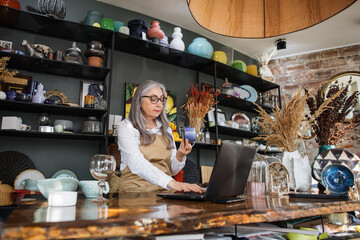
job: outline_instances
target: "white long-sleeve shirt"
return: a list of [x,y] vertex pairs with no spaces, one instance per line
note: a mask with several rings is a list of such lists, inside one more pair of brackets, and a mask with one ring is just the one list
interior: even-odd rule
[[[164,188],[169,190],[168,185],[169,181],[174,179],[170,176],[169,176],[159,169],[151,164],[143,155],[140,150],[140,133],[127,118],[118,123],[118,144],[121,155],[121,161],[120,170],[122,173],[127,166],[132,173],[137,175],[155,185],[160,186]],[[177,160],[176,155],[177,150],[173,148],[170,163],[170,169],[172,175],[176,175],[185,165],[186,158],[185,156],[182,162]],[[150,130],[146,130],[150,132],[150,133],[155,134],[162,135],[160,128],[161,128],[162,124],[158,121],[156,121],[157,126]],[[172,135],[172,131],[170,126],[167,131]],[[174,138],[172,139],[174,146],[175,146]]]

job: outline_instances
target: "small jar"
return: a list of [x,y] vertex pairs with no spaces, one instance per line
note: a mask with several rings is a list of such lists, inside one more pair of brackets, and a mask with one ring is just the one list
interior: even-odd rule
[[95,118],[97,117],[88,117],[88,120],[84,121],[82,124],[81,129],[81,133],[88,134],[102,134],[102,123]]
[[95,96],[91,95],[87,95],[85,96],[84,107],[87,108],[94,108],[95,102]]
[[81,51],[76,45],[76,42],[73,42],[72,47],[66,50],[64,58],[65,62],[77,63],[78,64],[83,64],[83,59]]

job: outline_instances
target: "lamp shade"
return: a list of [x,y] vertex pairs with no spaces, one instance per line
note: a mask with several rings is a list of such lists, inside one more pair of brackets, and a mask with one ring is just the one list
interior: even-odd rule
[[353,4],[357,0],[187,0],[189,9],[194,19],[203,27],[212,32],[230,37],[249,38],[267,38],[285,34],[301,30],[315,25],[335,15]]

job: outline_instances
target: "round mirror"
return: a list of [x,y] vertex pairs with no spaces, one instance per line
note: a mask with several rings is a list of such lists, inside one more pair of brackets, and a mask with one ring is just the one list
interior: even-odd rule
[[[346,86],[349,82],[351,80],[350,86],[349,86],[347,95],[350,96],[356,91],[360,91],[360,72],[357,72],[353,71],[351,72],[344,72],[336,75],[330,79],[328,83],[323,86],[322,91],[323,96],[327,96],[326,95],[331,85],[335,84],[336,81],[339,86]],[[353,111],[348,114],[345,118],[345,122],[350,120],[353,117],[354,113],[359,113],[360,109],[359,97],[357,103],[354,107]]]

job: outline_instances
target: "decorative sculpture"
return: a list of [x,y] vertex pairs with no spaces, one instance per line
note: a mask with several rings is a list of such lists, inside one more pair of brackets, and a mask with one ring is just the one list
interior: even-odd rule
[[45,58],[45,56],[41,49],[42,48],[33,48],[27,40],[23,40],[21,44],[21,46],[25,47],[26,48],[26,52],[29,56],[33,56],[41,58]]

